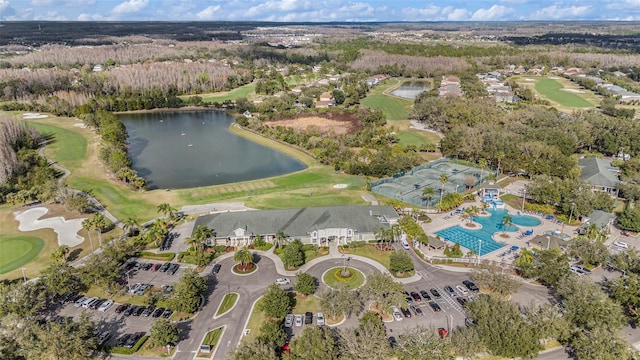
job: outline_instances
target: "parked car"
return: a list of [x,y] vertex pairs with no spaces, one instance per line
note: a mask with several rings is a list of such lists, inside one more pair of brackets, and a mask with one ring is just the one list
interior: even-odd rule
[[91,309],[92,310],[96,310],[104,300],[99,298],[93,298],[95,299],[90,302],[89,302],[85,308]]
[[292,314],[287,314],[285,317],[284,326],[288,328],[291,328],[293,325],[294,319],[294,315]]
[[422,301],[422,299],[420,295],[416,292],[411,292],[410,294],[414,301],[418,302]]
[[138,306],[132,305],[131,305],[124,309],[123,314],[126,317],[133,315],[134,311],[136,311],[137,307]]
[[161,264],[157,263],[155,265],[154,263],[150,270],[155,272],[159,270],[158,269],[161,267]]
[[434,312],[439,312],[441,311],[441,307],[436,303],[432,301],[430,302],[429,303],[430,308],[431,307]]
[[134,316],[139,316],[145,311],[145,307],[143,306],[136,306],[133,313],[131,314]]
[[74,302],[74,307],[81,307],[84,302],[85,302],[87,298],[86,296],[83,296],[79,298]]
[[411,308],[414,312],[416,316],[422,316],[424,315],[423,311],[419,307],[415,305],[411,305]]
[[431,299],[431,298],[428,292],[424,290],[421,290],[420,293],[421,297],[426,301],[430,301]]
[[124,334],[124,335],[117,339],[116,344],[115,342],[116,347],[123,347],[127,342],[130,336],[131,338],[132,334]]
[[462,306],[464,306],[466,303],[468,301],[464,298],[460,297],[456,297],[456,301]]
[[434,299],[439,299],[441,298],[441,294],[439,293],[437,289],[433,288],[431,288],[430,291],[433,296]]
[[614,245],[621,248],[627,249],[629,246],[626,242],[618,241],[614,241],[613,245]]
[[448,285],[447,284],[444,288],[446,292],[447,291],[451,297],[457,297],[458,295],[452,287]]
[[171,264],[171,265],[167,271],[167,272],[169,275],[173,275],[179,270],[180,266],[179,264]]
[[296,316],[295,314],[294,322],[296,327],[301,327],[303,324],[303,316],[299,314],[297,314]]
[[154,264],[148,263],[146,263],[142,266],[143,270],[147,271],[150,270],[153,265]]
[[216,264],[213,266],[212,273],[217,274],[218,274],[221,268],[221,265],[220,264]]
[[163,264],[162,264],[158,270],[158,271],[162,272],[166,272],[169,268],[171,265],[171,263],[167,262]]
[[150,305],[143,309],[142,316],[147,317],[151,315],[155,309],[156,308],[152,305]]
[[119,314],[122,313],[129,308],[130,304],[124,303],[126,304],[122,304],[116,307],[115,312],[115,313]]
[[476,293],[479,292],[479,289],[475,283],[469,280],[465,280],[461,283],[471,291]]
[[392,311],[393,317],[395,321],[401,321],[403,320],[403,316],[402,314],[398,308],[394,306],[393,308],[392,306]]
[[144,334],[145,333],[138,332],[140,333],[136,333],[129,337],[127,341],[124,345],[125,348],[133,348],[135,345]]
[[324,315],[322,312],[318,312],[316,316],[316,322],[317,326],[324,326],[325,324],[325,320]]
[[106,312],[114,303],[114,301],[112,300],[107,300],[100,305],[97,310],[101,312]]
[[396,347],[397,343],[397,341],[395,337],[392,336],[388,338],[389,344],[392,349],[394,349]]
[[98,345],[101,346],[103,345],[110,339],[111,335],[108,331],[105,331],[98,335]]
[[154,310],[151,316],[154,318],[157,318],[161,316],[165,310],[166,309],[161,307]]
[[92,297],[85,297],[83,301],[81,302],[80,306],[84,308],[88,308],[88,307],[91,302],[96,300],[98,298]]
[[313,322],[313,316],[312,312],[306,312],[304,318],[304,323],[307,324],[312,324]]
[[171,317],[171,316],[173,313],[174,312],[170,309],[166,309],[163,313],[162,316],[163,318],[167,318]]
[[275,282],[276,284],[281,285],[287,285],[291,283],[289,279],[287,278],[277,278]]
[[410,310],[407,308],[402,307],[401,310],[402,313],[405,318],[411,318],[412,316]]
[[456,289],[459,293],[463,295],[467,295],[468,294],[468,290],[463,286],[462,285],[458,285],[457,284]]

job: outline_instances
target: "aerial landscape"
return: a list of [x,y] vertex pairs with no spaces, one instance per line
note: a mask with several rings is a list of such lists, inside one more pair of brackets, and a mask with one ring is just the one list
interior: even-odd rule
[[640,59],[640,5],[635,1],[448,1],[426,4],[403,0],[392,3],[332,1],[28,0],[0,0],[0,360],[163,359],[332,359],[627,360],[640,358]]

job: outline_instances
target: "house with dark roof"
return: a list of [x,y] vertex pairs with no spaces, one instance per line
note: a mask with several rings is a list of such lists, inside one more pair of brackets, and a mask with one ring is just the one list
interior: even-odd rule
[[351,241],[371,240],[375,239],[375,233],[381,228],[387,229],[396,224],[400,217],[392,206],[335,206],[333,207],[315,207],[267,210],[258,210],[238,212],[227,212],[204,215],[197,218],[195,224],[194,229],[202,225],[212,229],[214,234],[210,240],[210,244],[233,246],[242,246],[251,244],[259,234],[266,242],[274,242],[278,232],[285,233],[288,240],[299,239],[304,243],[325,246],[332,242],[340,244],[345,244]]
[[578,163],[581,168],[581,172],[580,179],[592,185],[592,190],[602,191],[607,193],[614,197],[618,197],[618,186],[620,182],[618,176],[619,168],[612,166],[610,160],[592,157],[580,159]]
[[577,230],[579,234],[586,234],[592,224],[596,225],[598,230],[607,232],[613,223],[615,219],[615,215],[601,210],[594,210],[591,214],[587,215],[583,222]]
[[548,250],[552,248],[557,248],[564,251],[566,247],[566,241],[564,241],[560,238],[554,235],[548,234],[544,234],[542,235],[538,235],[527,242],[532,247],[537,248],[541,250]]

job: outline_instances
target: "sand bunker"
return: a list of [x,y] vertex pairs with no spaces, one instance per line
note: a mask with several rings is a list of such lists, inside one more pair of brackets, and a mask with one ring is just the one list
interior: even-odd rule
[[58,244],[73,247],[82,243],[85,239],[77,234],[82,228],[82,224],[83,218],[70,220],[67,220],[63,217],[56,217],[39,220],[42,217],[49,211],[44,207],[37,207],[20,212],[14,213],[16,219],[20,224],[18,228],[22,232],[38,230],[46,228],[51,228],[58,235]]
[[38,119],[47,118],[48,116],[48,115],[37,113],[32,113],[28,112],[30,113],[24,113],[23,116],[24,119]]
[[333,188],[338,189],[343,189],[347,187],[349,185],[342,183],[338,184],[333,185]]
[[535,80],[536,79],[528,78],[523,79],[528,82],[534,82]]

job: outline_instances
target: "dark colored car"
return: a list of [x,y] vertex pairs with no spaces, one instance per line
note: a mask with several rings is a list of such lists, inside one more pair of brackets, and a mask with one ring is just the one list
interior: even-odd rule
[[221,268],[221,265],[219,264],[215,264],[212,270],[212,273],[217,274],[218,274]]
[[147,306],[149,307],[144,308],[143,313],[142,311],[142,316],[147,317],[151,315],[155,309],[156,308],[152,305]]
[[426,301],[430,301],[431,299],[431,297],[427,291],[423,290],[421,290],[420,293],[421,297]]
[[180,266],[177,264],[171,264],[171,265],[167,271],[168,274],[170,275],[174,275],[178,270]]
[[154,271],[158,271],[158,270],[161,266],[161,264],[157,263],[155,265],[154,263],[150,270],[156,272]]
[[395,337],[392,336],[388,338],[388,339],[390,346],[392,349],[396,347],[397,343],[397,341]]
[[145,311],[145,307],[143,306],[136,306],[132,314],[134,316],[139,316]]
[[467,300],[461,297],[456,297],[456,301],[462,306],[464,306],[466,304]]
[[430,291],[434,298],[435,299],[440,299],[441,297],[441,296],[437,289],[433,288],[431,288]]
[[116,347],[121,347],[125,345],[128,341],[132,334],[124,334],[124,335],[117,339],[116,344],[115,342]]
[[479,292],[479,288],[476,285],[476,284],[469,280],[465,280],[461,283],[471,291],[474,292]]
[[105,299],[98,299],[89,304],[89,309],[94,310],[98,309],[102,303],[106,301]]
[[432,301],[430,302],[429,303],[430,308],[431,307],[434,312],[439,312],[441,311],[441,307],[436,303]]
[[167,262],[163,264],[159,267],[158,271],[162,272],[166,272],[169,268],[171,265],[171,263]]
[[312,324],[313,322],[313,313],[311,312],[306,312],[304,318],[304,323],[307,324]]
[[169,318],[173,313],[173,312],[171,309],[167,309],[163,312],[162,317],[165,318]]
[[158,308],[154,310],[151,316],[155,318],[156,318],[160,317],[165,310],[164,308]]
[[407,308],[402,307],[401,310],[402,313],[405,318],[411,318],[412,316],[410,310]]
[[134,346],[143,335],[144,337],[144,333],[135,333],[129,337],[127,341],[124,345],[125,348],[133,348]]
[[122,313],[128,309],[130,305],[128,304],[122,304],[118,306],[117,306],[115,310],[115,313],[119,314]]
[[147,271],[150,270],[153,265],[154,264],[148,263],[146,263],[142,266],[143,270]]
[[410,294],[414,301],[418,302],[422,301],[422,299],[420,295],[416,292],[411,292]]
[[136,310],[137,306],[131,305],[132,306],[128,306],[123,312],[123,315],[127,317],[133,315],[133,312]]

